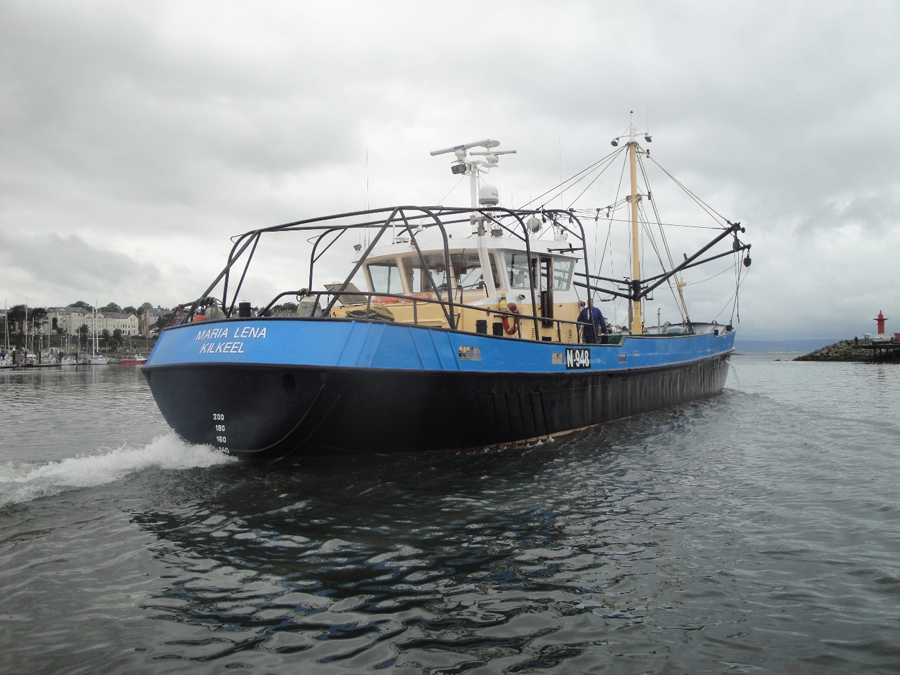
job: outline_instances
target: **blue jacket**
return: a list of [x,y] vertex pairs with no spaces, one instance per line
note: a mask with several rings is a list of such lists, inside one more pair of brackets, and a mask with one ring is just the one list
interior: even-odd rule
[[[583,329],[583,341],[586,343],[597,343],[600,335],[606,332],[606,325],[605,320],[600,310],[596,305],[589,308],[587,307],[583,308],[577,319],[578,322],[584,324]],[[593,321],[589,320],[589,309],[592,309]]]

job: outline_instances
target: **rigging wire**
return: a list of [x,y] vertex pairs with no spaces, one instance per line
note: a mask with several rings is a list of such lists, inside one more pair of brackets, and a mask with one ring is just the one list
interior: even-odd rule
[[[638,158],[647,198],[650,203],[655,220],[651,221],[644,205],[639,204],[639,215],[642,238],[650,243],[661,267],[665,270],[664,255],[668,262],[668,269],[676,268],[664,228],[671,227],[696,229],[719,230],[731,225],[730,221],[702,200],[646,152],[640,152]],[[623,187],[627,162],[623,162],[614,202],[605,207],[590,209],[578,209],[573,207],[625,151],[626,145],[615,150],[571,177],[524,204],[520,208],[525,208],[537,202],[548,203],[583,181],[588,183],[570,203],[568,211],[586,219],[590,218],[595,221],[594,251],[598,276],[609,254],[610,275],[615,277],[614,242],[612,227],[614,223],[631,224],[630,218],[618,218],[614,215],[630,202],[620,197]],[[648,158],[703,211],[714,221],[715,225],[704,225],[663,222],[652,196],[647,168],[643,160]],[[686,301],[682,291],[685,286],[698,284],[720,276],[727,269],[701,281],[686,283],[681,275],[675,275],[666,282],[684,321],[689,321]],[[732,320],[737,313],[739,322],[739,304],[738,291],[747,275],[742,276],[742,255],[735,266],[735,293],[729,301],[734,300],[732,307]],[[599,221],[604,208],[606,212],[607,232],[601,250],[599,238]],[[617,322],[621,298],[613,297],[613,312]],[[662,240],[661,249],[653,233],[654,225]],[[630,259],[632,241],[629,236],[627,247]],[[643,267],[647,251],[644,245],[641,262]]]
[[[734,292],[727,300],[723,307],[714,318],[716,321],[727,308],[731,303],[731,315],[728,323],[733,324],[736,317],[738,323],[740,322],[739,309],[739,294],[740,288],[746,279],[750,269],[746,267],[747,273],[744,272],[745,267],[743,263],[746,256],[746,251],[741,251],[739,256],[735,258],[734,270],[735,276],[735,288]],[[729,270],[726,269],[714,276],[718,276]],[[715,277],[709,277],[706,281]]]
[[[625,176],[625,163],[623,162],[619,181],[618,181],[613,205],[607,207],[607,217],[609,221],[608,230],[608,237],[611,237],[612,223],[612,213],[625,205],[627,200],[618,198],[621,192],[623,187]],[[619,313],[622,303],[622,299],[614,295],[613,310],[614,320],[619,323]],[[615,269],[613,257],[613,250],[611,245],[610,250],[610,258],[611,276],[615,276]],[[602,268],[602,259],[597,267],[596,274],[599,276]]]
[[664,168],[652,157],[648,153],[647,157],[691,198],[697,205],[715,220],[717,218],[727,223],[731,222],[709,206],[669,172]]
[[[651,224],[647,216],[645,209],[641,202],[639,205],[639,211],[642,215],[641,225],[643,234],[649,242],[655,253],[661,268],[666,271],[666,267],[659,250],[651,229]],[[679,308],[679,312],[683,321],[687,320],[687,310],[683,299],[683,295],[680,290],[681,284],[676,277],[676,286],[679,288],[677,297],[676,294],[676,288],[673,288],[671,278],[666,280],[667,285],[675,303]],[[669,259],[670,269],[675,267],[669,254]],[[668,247],[666,243],[666,251],[668,254]],[[665,237],[663,237],[664,242],[665,244]],[[679,303],[679,296],[681,300]]]
[[[661,222],[660,225],[667,227],[694,229],[713,230],[718,231],[723,228],[720,226],[693,225],[686,224]],[[572,214],[588,217],[592,215],[598,209],[595,208],[591,209],[574,209]],[[613,207],[617,209],[623,204],[616,203],[608,206],[610,207],[600,207],[600,210]],[[624,218],[612,220],[623,223],[630,223],[630,219]]]
[[[738,281],[734,292],[728,299],[723,307],[714,318],[714,320],[718,320],[719,316],[728,308],[729,303],[732,303],[732,311],[730,321],[733,325],[736,314],[737,316],[737,322],[740,323],[739,312],[739,291],[741,286],[747,278],[747,274],[743,274],[743,278]],[[736,275],[740,278],[741,274],[739,269]],[[743,267],[743,264],[738,266]]]
[[[739,309],[739,289],[746,279],[749,272],[749,267],[745,267],[744,262],[747,257],[747,251],[742,251],[739,261],[735,266],[736,270],[736,285],[734,297],[735,301],[732,309],[731,322],[733,323],[736,315],[738,323],[740,322]],[[743,279],[741,278],[743,274]]]
[[462,174],[460,178],[457,182],[442,198],[438,203],[438,205],[443,205],[444,200],[446,200],[449,195],[457,188],[464,178],[466,178],[466,174]]
[[716,278],[729,271],[733,271],[734,265],[732,265],[711,276],[701,280],[689,282],[683,282],[683,285],[688,286],[692,286],[701,284]]
[[[656,201],[652,199],[652,191],[650,187],[649,179],[642,156],[638,154],[638,162],[647,192],[647,200],[651,205],[669,265],[669,269],[674,269],[675,265],[656,204]],[[688,314],[685,300],[683,294],[683,285],[681,280],[678,275],[674,275],[675,285],[673,288],[672,278],[667,279],[666,283],[678,307],[683,322],[688,320]],[[665,269],[665,265],[662,260],[657,250],[657,255],[662,268]],[[651,236],[651,241],[654,241]]]
[[[580,181],[582,176],[589,173],[596,167],[600,165],[612,157],[621,152],[622,147],[590,165],[581,171],[557,185],[553,187],[522,205],[522,209],[526,208],[530,205],[543,199],[544,197],[553,193],[568,183],[574,184]],[[547,200],[544,202],[551,201],[556,195]]]
[[590,189],[612,164],[615,157],[614,153],[608,156],[609,160],[603,168],[599,170],[594,177],[585,187],[569,204],[569,209],[572,209],[573,205],[583,196],[588,189]]

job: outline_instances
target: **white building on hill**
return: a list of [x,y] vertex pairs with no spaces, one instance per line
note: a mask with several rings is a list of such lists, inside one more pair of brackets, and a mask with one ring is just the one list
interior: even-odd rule
[[127,314],[116,312],[97,312],[95,317],[92,312],[79,307],[64,307],[62,308],[48,308],[48,318],[52,326],[68,335],[76,336],[82,325],[86,325],[90,335],[96,333],[101,334],[106,329],[111,336],[118,328],[123,336],[133,336],[139,334],[139,319],[133,314]]

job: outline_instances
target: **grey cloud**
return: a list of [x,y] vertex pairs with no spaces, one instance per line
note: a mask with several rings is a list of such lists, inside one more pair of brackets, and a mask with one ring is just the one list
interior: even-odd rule
[[[74,3],[0,2],[0,260],[0,287],[84,290],[74,295],[89,295],[113,279],[71,273],[60,248],[102,258],[119,279],[142,278],[151,301],[188,298],[222,262],[219,252],[231,234],[304,216],[395,202],[436,202],[453,186],[444,162],[427,156],[430,149],[492,135],[521,153],[505,161],[498,175],[501,191],[520,203],[606,154],[611,137],[623,132],[632,108],[641,127],[650,119],[653,156],[725,215],[748,225],[747,239],[761,241],[742,304],[745,318],[755,312],[763,331],[796,323],[796,298],[784,297],[783,279],[802,276],[804,311],[823,316],[833,304],[834,290],[820,271],[788,269],[812,247],[843,236],[847,265],[883,267],[887,284],[900,285],[886,252],[870,251],[865,237],[889,247],[895,240],[900,184],[896,119],[900,117],[900,6],[890,1],[868,1],[863,9],[845,2],[495,2],[414,3],[404,2],[265,3],[187,2],[129,3],[95,0]],[[51,249],[53,264],[39,261],[38,244]],[[145,259],[116,251],[147,250]],[[856,253],[883,256],[867,264]]]
[[54,233],[33,237],[29,232],[0,232],[0,261],[8,274],[27,278],[36,286],[16,289],[22,295],[39,295],[48,292],[47,286],[61,296],[58,303],[63,304],[79,299],[67,296],[91,293],[107,298],[129,289],[134,293],[141,289],[148,289],[158,284],[162,276],[157,265],[118,252],[90,245],[77,235],[61,236]]

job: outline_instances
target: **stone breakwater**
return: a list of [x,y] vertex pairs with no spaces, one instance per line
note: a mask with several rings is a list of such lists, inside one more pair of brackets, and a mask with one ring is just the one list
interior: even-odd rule
[[[854,349],[855,340],[843,340],[836,343],[821,348],[805,355],[794,358],[793,361],[830,361],[853,362],[872,362],[885,360],[883,357],[879,358],[872,349]],[[865,344],[861,339],[858,344]]]

